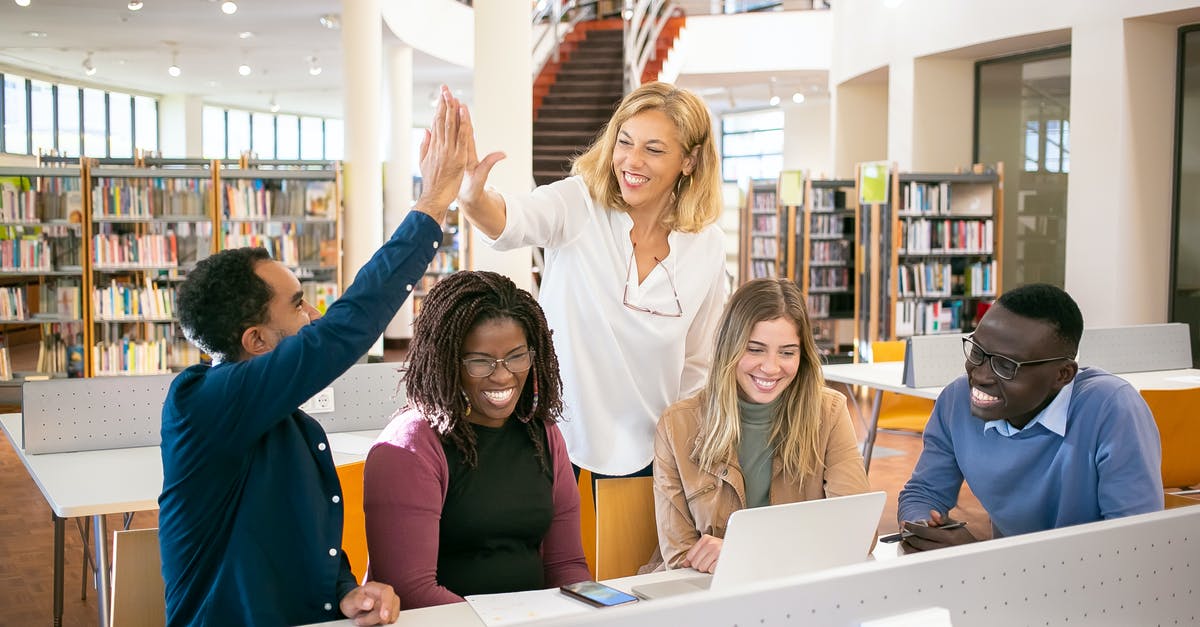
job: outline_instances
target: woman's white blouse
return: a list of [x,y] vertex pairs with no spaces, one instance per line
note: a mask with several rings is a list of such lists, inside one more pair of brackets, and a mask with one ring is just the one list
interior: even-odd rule
[[[670,253],[638,286],[636,271],[630,272],[633,249],[629,235],[633,219],[623,211],[596,206],[581,178],[572,176],[522,195],[502,194],[507,207],[506,226],[497,240],[483,240],[500,251],[525,246],[545,247],[546,265],[538,298],[553,334],[564,387],[565,420],[560,425],[573,463],[600,474],[620,475],[632,473],[649,465],[653,457],[653,441],[658,418],[669,405],[698,391],[708,373],[716,326],[727,295],[723,233],[713,224],[698,233],[671,232],[668,237]],[[626,308],[623,297],[628,282],[628,303],[659,312],[677,313],[676,290],[683,313],[682,317],[666,317]]]

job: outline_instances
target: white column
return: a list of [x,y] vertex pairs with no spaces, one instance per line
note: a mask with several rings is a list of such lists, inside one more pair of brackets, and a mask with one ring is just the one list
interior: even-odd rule
[[[499,150],[508,156],[494,168],[488,183],[501,191],[524,192],[532,188],[532,79],[530,3],[526,0],[487,0],[474,3],[475,23],[474,101],[471,107],[479,156]],[[471,246],[473,265],[471,269],[496,271],[509,277],[521,288],[530,289],[532,282],[530,249],[526,248],[505,252],[492,251],[479,241],[477,232],[473,231]]]
[[[410,211],[413,199],[412,192],[412,173],[418,164],[413,163],[410,130],[413,125],[413,51],[409,45],[398,43],[389,46],[387,50],[388,122],[388,156],[384,172],[384,208],[383,215],[384,233],[390,235]],[[385,332],[385,339],[412,338],[412,301],[411,296],[402,307]]]
[[[343,230],[344,284],[348,284],[359,270],[383,242],[382,175],[380,132],[382,125],[381,107],[382,93],[382,27],[378,0],[347,0],[342,3],[343,84],[345,143],[345,222]],[[368,352],[372,355],[382,355],[382,341]]]
[[893,59],[888,69],[887,159],[896,164],[899,171],[911,171],[913,163],[914,123],[914,60],[909,58]]
[[1077,25],[1072,30],[1070,174],[1068,188],[1065,287],[1078,301],[1088,327],[1165,322],[1168,315],[1173,144],[1177,31],[1173,25],[1142,20],[1109,19]]
[[202,139],[203,100],[200,96],[180,94],[171,94],[161,97],[159,104],[159,149],[163,157],[172,158],[198,158],[203,156]]

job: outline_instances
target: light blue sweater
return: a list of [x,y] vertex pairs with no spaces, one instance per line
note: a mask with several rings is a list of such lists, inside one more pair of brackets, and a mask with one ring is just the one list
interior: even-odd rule
[[927,520],[931,508],[944,514],[955,505],[964,478],[991,518],[995,537],[1008,536],[1161,510],[1163,506],[1160,440],[1153,416],[1138,392],[1123,379],[1093,367],[1078,371],[1069,405],[1064,437],[1037,423],[1007,438],[993,429],[984,429],[984,421],[971,414],[970,387],[965,374],[946,387],[940,395],[924,434],[924,448],[911,478],[899,495],[899,520]]

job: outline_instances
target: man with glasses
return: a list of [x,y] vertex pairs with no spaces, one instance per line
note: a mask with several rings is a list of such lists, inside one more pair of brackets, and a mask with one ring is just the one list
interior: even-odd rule
[[976,541],[973,534],[950,519],[964,478],[989,515],[995,538],[1160,510],[1163,506],[1160,442],[1152,415],[1137,391],[1121,378],[1093,367],[1080,368],[1075,360],[1084,323],[1076,302],[1059,287],[1033,283],[1007,292],[990,308],[973,334],[963,339],[966,374],[948,385],[939,396],[924,435],[924,448],[911,478],[900,493],[898,517],[906,534],[905,549],[927,550]]

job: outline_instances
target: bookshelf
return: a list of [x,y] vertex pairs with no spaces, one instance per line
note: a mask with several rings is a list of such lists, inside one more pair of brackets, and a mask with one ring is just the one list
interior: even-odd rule
[[[84,160],[50,157],[37,167],[0,167],[0,373],[0,385],[18,385],[23,377],[106,376],[173,372],[200,361],[203,356],[184,339],[175,316],[175,288],[198,261],[225,247],[261,244],[298,274],[311,302],[322,312],[342,291],[340,170],[335,162],[273,162],[258,168],[223,167],[220,161],[189,159]],[[14,373],[6,354],[11,342],[25,344],[39,342],[36,371]]]
[[789,250],[797,249],[788,276],[797,282],[807,296],[807,307],[817,345],[826,363],[844,363],[854,361],[857,319],[858,247],[856,241],[858,218],[857,194],[854,180],[828,179],[809,180],[805,183],[804,202],[800,209],[789,207],[789,234],[799,240],[799,246],[787,245]]
[[[0,167],[0,386],[19,386],[25,378],[56,378],[82,374],[83,319],[82,302],[84,271],[81,257],[83,230],[82,171],[76,167]],[[31,369],[14,370],[10,354],[11,346],[37,342],[36,365]]]
[[1000,261],[1002,251],[1003,163],[992,167],[974,166],[969,173],[893,173],[891,194],[895,209],[888,212],[890,232],[883,233],[886,251],[882,249],[879,267],[884,277],[886,300],[886,337],[899,339],[913,335],[970,332],[1001,290]]
[[466,254],[466,233],[462,227],[461,214],[456,205],[452,205],[443,224],[443,240],[419,284],[414,287],[411,299],[413,317],[419,315],[424,301],[430,289],[440,280],[460,270],[468,268],[469,261]]
[[783,216],[778,201],[778,184],[776,179],[751,179],[743,208],[740,227],[741,237],[739,249],[739,282],[743,283],[756,278],[772,278],[780,276],[780,253],[783,230],[780,228]]

